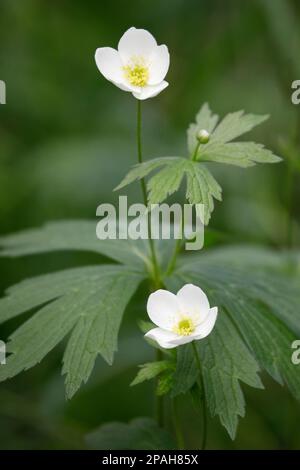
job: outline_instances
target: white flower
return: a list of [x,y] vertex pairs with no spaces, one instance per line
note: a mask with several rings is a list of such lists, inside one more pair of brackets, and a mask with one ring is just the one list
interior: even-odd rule
[[176,295],[166,290],[158,290],[150,295],[147,304],[147,311],[150,318],[158,327],[149,331],[145,336],[156,341],[162,348],[173,348],[193,341],[202,339],[210,334],[216,322],[218,311],[217,307],[210,308],[209,302],[205,293],[198,287],[192,284],[187,284],[178,291]]
[[96,50],[95,58],[98,69],[104,76],[107,79],[124,91],[131,92],[135,98],[142,100],[156,96],[169,85],[164,79],[169,69],[169,53],[166,45],[158,45],[155,39],[147,30],[130,27],[121,38],[118,45],[118,50],[108,47],[103,47]]

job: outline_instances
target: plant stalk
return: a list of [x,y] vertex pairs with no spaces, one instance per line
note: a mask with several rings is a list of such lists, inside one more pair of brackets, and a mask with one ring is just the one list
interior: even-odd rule
[[198,384],[202,398],[202,408],[203,428],[202,433],[201,450],[205,450],[206,446],[207,438],[207,423],[206,402],[206,397],[204,385],[202,369],[199,355],[195,340],[191,343],[192,345],[196,362],[199,372],[199,381],[200,383]]
[[175,432],[178,450],[184,450],[185,448],[184,438],[180,425],[178,410],[177,403],[178,405],[177,399],[173,397],[172,402],[172,409],[173,421]]
[[[156,254],[154,243],[152,239],[151,228],[151,216],[149,211],[147,217],[148,235],[149,245],[152,263],[153,271],[153,276],[156,289],[160,286],[160,272]],[[142,151],[142,116],[141,101],[137,99],[137,148],[138,162],[141,163],[143,162]],[[147,192],[146,187],[145,178],[141,178],[141,185],[143,200],[145,207],[148,207],[147,200]]]
[[[154,289],[158,289],[162,286],[159,267],[156,254],[154,243],[152,239],[151,228],[151,224],[150,213],[149,211],[147,217],[148,235],[149,245],[152,264],[153,272]],[[138,162],[141,163],[143,162],[142,151],[142,116],[141,101],[137,99],[137,148]],[[156,412],[158,425],[163,428],[164,422],[164,400],[162,396],[156,396]],[[141,180],[141,185],[143,200],[145,207],[147,207],[147,195],[145,179],[143,177]],[[156,355],[156,360],[158,361],[162,359],[162,352],[158,349]]]

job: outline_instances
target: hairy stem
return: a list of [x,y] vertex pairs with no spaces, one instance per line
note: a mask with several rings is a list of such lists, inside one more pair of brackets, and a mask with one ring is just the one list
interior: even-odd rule
[[199,371],[199,384],[200,392],[202,396],[202,410],[203,426],[202,435],[201,450],[204,450],[206,448],[207,434],[207,423],[206,402],[206,397],[203,378],[202,369],[199,355],[195,340],[191,343],[193,348],[193,349],[197,366]]

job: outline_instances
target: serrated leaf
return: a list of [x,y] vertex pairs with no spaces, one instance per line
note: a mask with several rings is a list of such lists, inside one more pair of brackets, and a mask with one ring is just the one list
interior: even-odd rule
[[169,165],[176,161],[178,157],[160,157],[162,158],[157,158],[138,164],[134,165],[132,169],[128,173],[118,186],[113,190],[119,190],[123,188],[137,180],[139,180],[143,178],[153,171],[161,166]]
[[190,344],[177,348],[177,352],[176,367],[173,377],[171,396],[174,397],[182,393],[185,393],[192,388],[196,381],[198,375],[198,371],[195,360],[194,354]]
[[176,447],[171,436],[164,430],[158,427],[158,426],[154,420],[144,417],[146,418],[136,418],[127,424],[118,422],[116,422],[105,424],[88,435],[86,440],[89,446],[94,449],[101,450],[162,450],[175,449]]
[[220,314],[214,331],[206,340],[198,342],[199,351],[202,364],[203,375],[206,397],[210,411],[212,415],[219,415],[221,423],[225,426],[231,438],[235,439],[239,416],[243,417],[245,414],[245,401],[239,380],[255,388],[263,388],[261,381],[257,374],[259,370],[258,365],[229,319],[224,315]]
[[197,114],[195,119],[196,121],[195,123],[191,123],[187,131],[188,148],[190,155],[193,155],[198,144],[197,137],[196,137],[199,131],[205,129],[207,132],[212,133],[218,121],[218,115],[212,113],[208,103],[205,103],[201,108]]
[[173,383],[173,369],[169,369],[165,371],[159,376],[156,391],[157,396],[162,396],[167,394],[171,391]]
[[142,278],[141,274],[126,267],[101,265],[74,269],[35,278],[31,279],[13,287],[9,291],[9,296],[0,301],[0,320],[4,321],[32,308],[50,302],[44,306],[12,334],[9,340],[7,349],[10,354],[5,367],[0,369],[0,381],[14,376],[23,370],[27,370],[42,360],[68,333],[72,332],[64,357],[64,363],[63,372],[66,376],[67,397],[71,397],[79,387],[82,381],[86,381],[90,375],[96,356],[100,353],[107,362],[111,363],[117,347],[117,337],[123,313],[130,298],[136,289]]
[[0,238],[0,256],[8,256],[12,257],[36,254],[62,250],[67,251],[71,250],[90,251],[98,253],[125,264],[142,266],[144,263],[142,251],[139,245],[138,241],[124,240],[117,239],[113,240],[108,239],[104,240],[97,239],[96,232],[97,221],[76,220],[70,221],[64,221],[50,222],[40,228],[26,230]]
[[150,380],[156,377],[160,374],[168,369],[173,369],[174,365],[171,361],[163,360],[164,361],[159,361],[147,363],[140,366],[140,369],[137,375],[133,381],[132,380],[131,386],[133,386],[141,383],[147,380]]
[[148,204],[159,204],[164,201],[167,197],[177,191],[180,185],[184,175],[184,171],[188,160],[178,158],[171,166],[169,165],[151,178],[147,184],[148,194]]
[[210,219],[211,214],[214,208],[214,203],[213,199],[222,200],[222,189],[208,170],[204,165],[189,161],[188,167],[186,167],[187,179],[187,186],[186,197],[190,204],[204,204],[204,224],[207,225]]
[[273,154],[270,150],[266,149],[263,145],[252,142],[236,142],[232,143],[215,143],[203,149],[201,154],[198,159],[202,161],[215,162],[229,164],[246,168],[254,165],[257,163],[275,163],[281,161],[281,158]]
[[244,134],[248,132],[269,118],[269,115],[265,115],[245,114],[243,110],[231,113],[230,113],[225,116],[215,129],[212,135],[211,142],[226,143],[231,141]]

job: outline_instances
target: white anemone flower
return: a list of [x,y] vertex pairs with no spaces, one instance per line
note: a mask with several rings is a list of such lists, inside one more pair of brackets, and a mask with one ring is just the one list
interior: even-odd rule
[[107,79],[123,90],[132,93],[134,97],[140,100],[144,100],[153,97],[157,95],[169,85],[164,79],[168,71],[170,59],[168,49],[166,45],[158,45],[155,39],[148,31],[131,27],[122,36],[118,44],[118,50],[108,47],[101,47],[96,50],[95,58],[98,69],[104,76]]
[[145,336],[156,341],[161,347],[167,349],[176,347],[193,341],[202,339],[210,334],[216,322],[218,311],[217,307],[210,308],[209,302],[205,293],[198,287],[192,284],[187,284],[178,291],[176,295],[166,290],[158,290],[150,295],[147,304],[147,311],[151,321],[157,325],[157,328],[151,329]]

